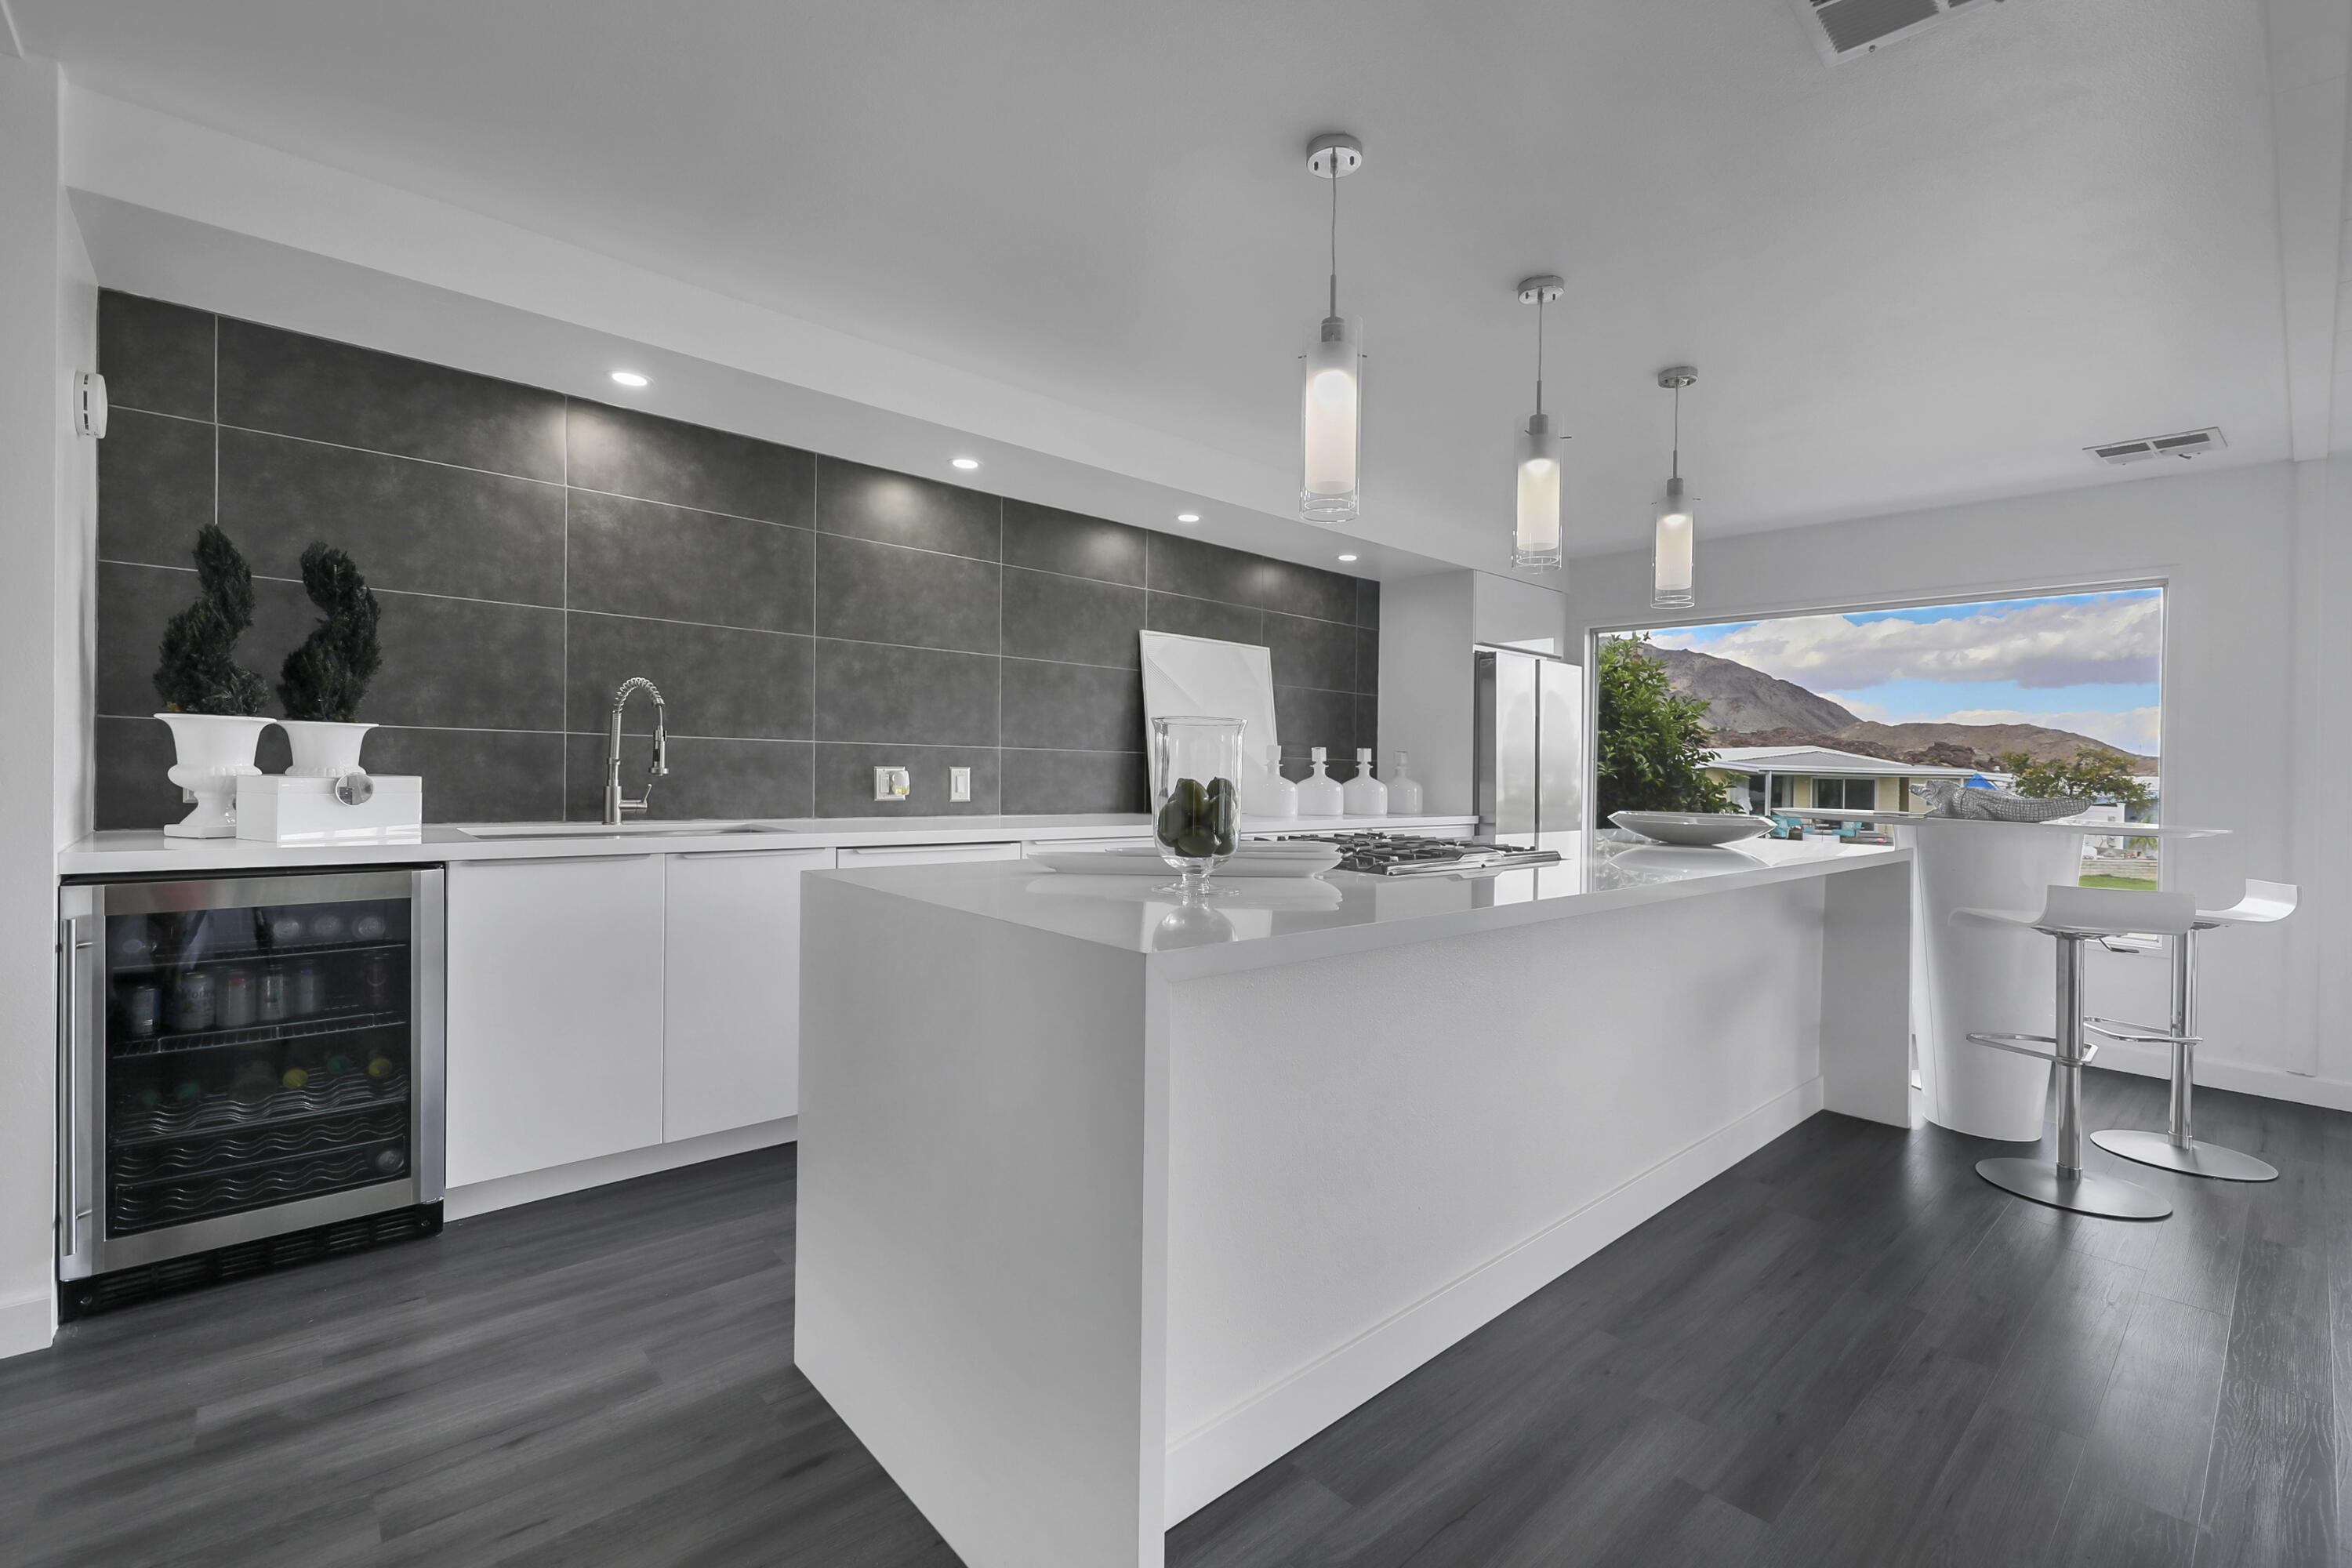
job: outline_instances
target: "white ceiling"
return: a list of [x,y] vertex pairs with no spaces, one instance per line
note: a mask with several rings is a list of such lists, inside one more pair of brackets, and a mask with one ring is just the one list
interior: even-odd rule
[[1654,371],[1686,360],[1702,373],[1684,408],[1686,461],[1708,530],[1778,526],[2132,477],[2084,458],[2087,444],[2220,424],[2232,447],[2210,465],[2286,457],[2290,421],[2270,45],[2261,0],[2011,0],[1852,64],[1824,67],[1785,0],[1287,4],[1224,0],[1150,6],[1070,0],[806,4],[523,0],[322,6],[310,0],[9,0],[26,49],[59,58],[74,84],[509,221],[733,296],[1276,468],[1293,463],[1295,355],[1322,310],[1327,187],[1302,168],[1307,136],[1338,127],[1363,137],[1368,165],[1340,187],[1341,307],[1365,316],[1370,353],[1364,533],[1433,556],[1490,564],[1507,521],[1508,439],[1531,395],[1533,317],[1511,288],[1527,272],[1564,273],[1570,296],[1553,313],[1547,399],[1572,437],[1571,552],[1638,543],[1666,454],[1668,403]]

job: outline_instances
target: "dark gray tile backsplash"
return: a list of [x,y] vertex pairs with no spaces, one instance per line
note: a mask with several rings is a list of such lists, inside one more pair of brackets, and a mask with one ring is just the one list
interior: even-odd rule
[[[351,551],[383,604],[384,665],[362,709],[372,769],[424,775],[428,821],[593,818],[601,811],[609,696],[625,676],[649,676],[668,700],[671,773],[654,787],[654,816],[719,817],[1143,811],[1148,802],[1136,631],[1146,628],[1265,644],[1272,649],[1279,719],[1297,775],[1311,743],[1343,760],[1375,739],[1378,584],[446,368],[109,290],[100,296],[100,359],[116,412],[100,455],[97,826],[153,826],[182,812],[150,679],[163,623],[194,595],[189,550],[203,522],[219,520],[256,572],[256,620],[237,656],[270,680],[316,617],[298,584],[300,550],[320,538]],[[632,704],[622,782],[638,794],[650,752],[650,707]],[[910,766],[914,797],[893,806],[871,799],[874,767]],[[950,766],[973,769],[972,800],[948,801]],[[284,766],[284,741],[266,736],[261,765]]]
[[559,394],[225,317],[217,319],[217,415],[223,426],[556,483],[565,480],[564,398]]

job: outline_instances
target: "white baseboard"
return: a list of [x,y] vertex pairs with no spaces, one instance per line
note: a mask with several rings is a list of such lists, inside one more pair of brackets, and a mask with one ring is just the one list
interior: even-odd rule
[[445,1222],[459,1219],[710,1160],[797,1141],[797,1116],[541,1170],[448,1189],[444,1203]]
[[56,1326],[54,1292],[48,1292],[0,1305],[0,1359],[47,1348],[53,1342]]
[[[2277,1068],[2200,1054],[2194,1067],[2198,1087],[2223,1089],[2333,1110],[2352,1111],[2352,1082],[2333,1079],[2303,1076]],[[2169,1048],[2112,1042],[2101,1044],[2095,1066],[2160,1079],[2169,1078]]]
[[1824,1082],[1817,1076],[1667,1158],[1474,1271],[1398,1313],[1223,1415],[1170,1444],[1166,1472],[1166,1523],[1171,1526],[1279,1457],[1682,1197],[1823,1109]]

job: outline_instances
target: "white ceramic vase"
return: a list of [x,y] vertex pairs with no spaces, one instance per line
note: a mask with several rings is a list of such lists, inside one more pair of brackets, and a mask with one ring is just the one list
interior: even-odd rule
[[376,726],[371,723],[282,720],[278,721],[288,734],[291,759],[287,776],[339,778],[361,770],[359,758],[365,733]]
[[173,837],[208,838],[234,837],[236,780],[260,773],[253,759],[260,734],[273,721],[266,718],[205,714],[161,713],[153,715],[172,728],[177,760],[167,777],[194,796],[195,807],[184,820],[164,826],[164,834]]

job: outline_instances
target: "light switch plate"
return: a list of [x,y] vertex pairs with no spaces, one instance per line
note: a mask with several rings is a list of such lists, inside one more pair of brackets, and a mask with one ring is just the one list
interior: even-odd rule
[[950,803],[969,803],[971,798],[971,768],[968,766],[950,766]]
[[875,771],[875,801],[905,801],[911,793],[911,780],[909,769],[902,766],[876,766]]

